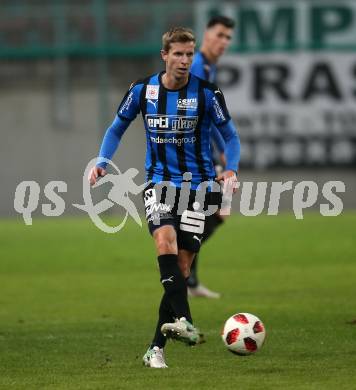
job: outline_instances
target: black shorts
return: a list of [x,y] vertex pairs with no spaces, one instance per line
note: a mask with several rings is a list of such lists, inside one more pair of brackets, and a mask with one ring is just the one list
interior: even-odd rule
[[157,184],[151,183],[143,192],[143,198],[145,206],[146,218],[151,236],[157,228],[168,225],[173,226],[177,234],[177,239],[178,249],[183,249],[197,253],[199,252],[204,231],[206,219],[220,209],[222,197],[221,192],[209,192],[193,190],[185,192],[178,188],[174,187],[162,187]]

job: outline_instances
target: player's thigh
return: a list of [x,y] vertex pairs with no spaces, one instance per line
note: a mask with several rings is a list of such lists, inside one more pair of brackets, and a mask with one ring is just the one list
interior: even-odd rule
[[167,204],[164,196],[160,192],[156,190],[153,184],[151,184],[143,191],[143,197],[145,208],[146,219],[150,233],[154,238],[157,251],[159,255],[172,253],[177,254],[178,251],[177,246],[177,236],[176,232],[177,226],[177,216],[173,209],[174,208],[172,204]]

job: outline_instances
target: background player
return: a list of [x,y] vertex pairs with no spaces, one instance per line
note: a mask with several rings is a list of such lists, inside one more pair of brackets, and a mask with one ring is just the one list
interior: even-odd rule
[[[199,51],[195,53],[191,69],[192,73],[197,76],[212,83],[216,82],[217,63],[220,57],[225,53],[231,42],[235,22],[230,18],[223,16],[214,16],[207,24],[204,34],[202,44]],[[209,289],[200,283],[198,277],[198,261],[199,255],[197,254],[192,264],[190,277],[187,282],[188,286],[188,292],[190,296],[195,296],[211,298],[219,298],[220,294]],[[219,131],[212,124],[212,141],[211,145],[213,153],[214,164],[218,174],[225,167],[224,141]],[[223,217],[217,213],[206,219],[204,236],[202,241],[205,241],[213,234],[217,227],[223,223]]]
[[[154,368],[166,368],[163,352],[167,337],[174,338],[191,345],[201,342],[201,336],[198,329],[194,327],[187,297],[186,279],[189,275],[191,262],[200,248],[200,243],[204,230],[205,214],[197,210],[200,206],[203,212],[209,205],[219,205],[221,198],[220,192],[207,192],[204,203],[199,205],[195,197],[201,184],[205,182],[212,186],[215,180],[232,181],[236,183],[236,174],[239,158],[239,139],[226,107],[222,92],[214,85],[196,77],[189,72],[194,53],[195,39],[191,31],[184,28],[174,28],[163,35],[163,46],[161,54],[165,64],[166,71],[148,77],[133,84],[119,106],[116,118],[105,134],[99,155],[97,166],[92,169],[89,176],[90,183],[94,184],[99,176],[104,176],[106,165],[99,158],[111,159],[117,148],[124,132],[141,110],[146,132],[147,147],[146,160],[146,179],[152,182],[144,192],[144,198],[148,225],[156,246],[161,279],[164,291],[159,310],[159,316],[153,340],[143,359],[145,365]],[[210,128],[213,121],[225,140],[226,169],[220,176],[216,177],[209,147],[210,137]],[[180,192],[185,192],[182,188],[183,178],[188,171],[191,178],[191,189],[186,209],[180,215],[177,211]],[[168,185],[165,192],[160,193],[157,185],[168,180],[176,190],[176,196],[167,208],[165,204]]]

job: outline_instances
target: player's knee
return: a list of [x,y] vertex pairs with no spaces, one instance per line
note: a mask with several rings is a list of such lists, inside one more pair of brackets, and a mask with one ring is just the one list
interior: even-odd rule
[[167,231],[163,230],[161,231],[157,231],[155,235],[154,235],[156,247],[157,251],[159,255],[170,254],[177,254],[177,247],[176,236],[174,233]]
[[176,254],[177,252],[177,245],[174,239],[170,239],[165,237],[159,237],[155,240],[156,244],[157,251],[159,255],[170,254]]

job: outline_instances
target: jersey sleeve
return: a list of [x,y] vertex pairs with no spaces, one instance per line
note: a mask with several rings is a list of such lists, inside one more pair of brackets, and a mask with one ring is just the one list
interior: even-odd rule
[[111,160],[119,145],[122,137],[124,133],[128,127],[130,123],[128,120],[123,119],[117,115],[111,125],[107,130],[103,139],[101,147],[99,153],[96,165],[105,169],[107,165],[107,160]]
[[225,147],[224,152],[226,159],[226,163],[225,170],[231,170],[237,172],[238,170],[238,166],[240,158],[240,142],[238,134],[236,129],[231,119],[227,123],[219,125],[218,128],[225,142]]
[[212,119],[213,123],[217,126],[225,124],[230,121],[231,117],[226,106],[225,100],[222,91],[217,87],[215,85],[213,89],[206,89],[205,91],[208,104],[207,105],[209,114]]
[[131,86],[125,95],[117,110],[117,114],[121,119],[131,121],[135,119],[137,115],[140,111],[140,96],[143,85],[141,84],[135,83],[131,85]]
[[225,145],[225,142],[220,132],[216,127],[217,126],[213,125],[211,127],[211,137],[215,147],[216,147],[220,154],[224,152]]

